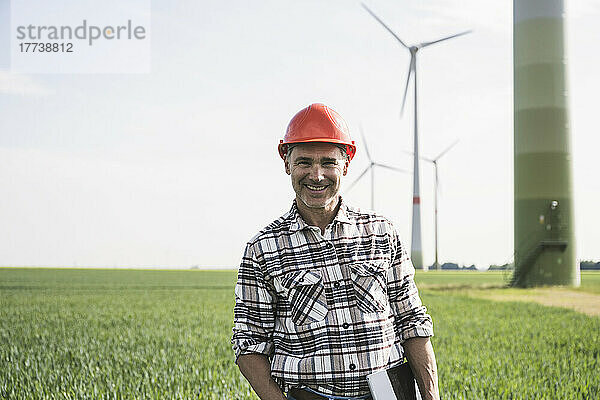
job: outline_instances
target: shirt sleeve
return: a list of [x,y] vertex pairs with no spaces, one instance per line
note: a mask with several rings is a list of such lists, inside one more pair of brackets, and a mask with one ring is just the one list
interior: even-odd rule
[[246,248],[238,273],[237,283],[235,287],[235,299],[233,335],[231,341],[236,361],[240,355],[255,353],[271,355],[273,351],[273,333],[275,321],[275,300],[273,295],[269,292],[267,284],[264,278],[262,269],[250,244]]
[[433,325],[431,317],[427,313],[426,307],[422,305],[414,279],[415,270],[405,247],[401,242],[397,233],[394,228],[392,238],[392,265],[388,275],[388,294],[391,306],[395,319],[395,330],[398,337],[400,337],[402,342],[414,337],[428,337],[433,336]]

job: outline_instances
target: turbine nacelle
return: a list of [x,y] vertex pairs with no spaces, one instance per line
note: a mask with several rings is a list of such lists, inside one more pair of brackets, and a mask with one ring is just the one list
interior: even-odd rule
[[[402,104],[401,113],[399,114],[403,115],[408,87],[412,74],[416,75],[416,57],[419,50],[425,47],[447,40],[470,33],[471,30],[444,37],[433,41],[425,42],[415,45],[407,46],[394,31],[390,28],[372,11],[363,3],[361,3],[364,9],[384,27],[400,44],[410,52],[411,56],[404,93]],[[415,92],[416,90],[416,81],[415,79]],[[417,101],[415,95],[415,103]]]

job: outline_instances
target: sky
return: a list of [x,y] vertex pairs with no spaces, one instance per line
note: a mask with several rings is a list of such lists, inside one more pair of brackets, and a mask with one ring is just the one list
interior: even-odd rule
[[[400,110],[410,55],[356,1],[227,1],[171,2],[156,0],[151,7],[151,73],[132,74],[16,74],[0,68],[0,266],[189,267],[236,268],[246,242],[262,228],[289,210],[294,194],[276,149],[292,115],[313,102],[324,102],[344,116],[359,147],[345,181],[346,188],[368,164],[359,129],[361,125],[374,160],[412,170],[412,100],[410,96],[403,116]],[[512,2],[437,0],[369,0],[365,2],[408,44],[433,40],[469,29],[474,32],[424,49],[418,54],[420,154],[432,158],[458,139],[459,143],[440,161],[439,247],[440,261],[485,267],[513,260],[513,169]],[[600,84],[598,51],[600,3],[575,0],[566,2],[567,77],[573,161],[577,259],[600,260],[600,213],[597,150],[600,146],[595,117]],[[375,210],[393,221],[406,245],[410,245],[412,176],[378,169],[375,174]],[[422,220],[424,263],[430,265],[434,258],[433,168],[421,162]],[[358,207],[370,209],[370,183],[367,175],[350,191],[342,190],[345,201]],[[9,0],[0,0],[0,17]]]

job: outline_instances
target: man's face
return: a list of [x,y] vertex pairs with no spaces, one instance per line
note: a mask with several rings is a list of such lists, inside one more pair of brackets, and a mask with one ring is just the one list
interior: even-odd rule
[[285,161],[286,174],[291,175],[293,189],[296,193],[296,198],[309,208],[334,208],[337,204],[342,176],[345,176],[347,172],[348,162],[341,149],[333,144],[327,143],[313,142],[315,143],[302,143],[295,146]]

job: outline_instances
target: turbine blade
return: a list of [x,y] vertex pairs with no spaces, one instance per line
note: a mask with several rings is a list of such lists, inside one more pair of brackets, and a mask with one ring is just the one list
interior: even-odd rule
[[413,172],[403,169],[395,167],[385,164],[375,162],[373,165],[391,170],[398,172],[406,173],[409,174]]
[[372,163],[373,161],[369,152],[367,143],[362,126],[362,123],[359,127],[363,141],[365,147],[365,151],[370,162]]
[[374,13],[363,3],[361,3],[362,7],[372,16],[390,33],[406,48],[408,49],[409,48],[385,23]]
[[450,150],[461,140],[459,139],[457,139],[449,146],[444,150],[436,157],[433,159],[436,161],[438,160]]
[[409,66],[409,71],[407,77],[404,93],[403,98],[401,111],[401,115],[402,117],[404,111],[407,93],[410,80],[413,70],[414,60],[414,56],[415,55],[411,54],[411,58]]
[[427,47],[428,46],[443,41],[460,36],[473,32],[470,30],[468,31],[467,31],[452,35],[444,38],[429,42],[425,42],[418,45],[419,48]]
[[372,164],[371,164],[355,179],[345,191],[347,194],[355,185],[369,170],[372,166]]

